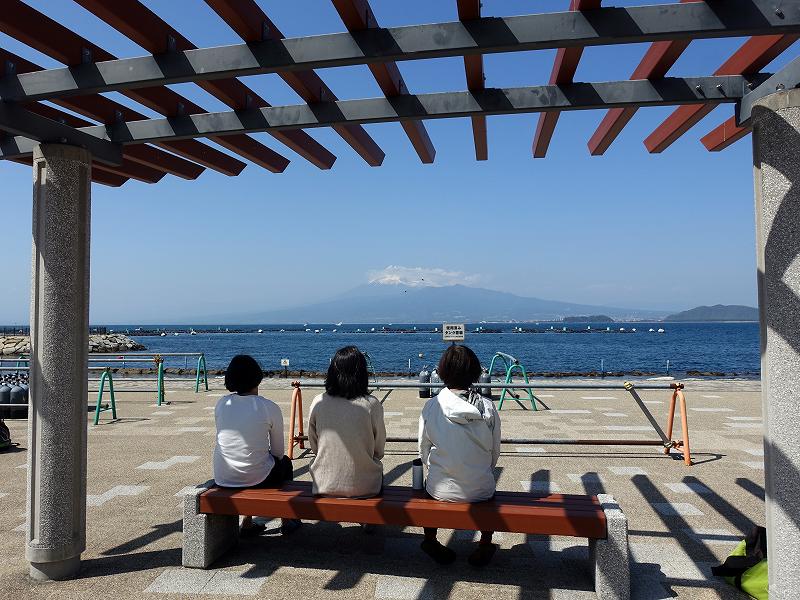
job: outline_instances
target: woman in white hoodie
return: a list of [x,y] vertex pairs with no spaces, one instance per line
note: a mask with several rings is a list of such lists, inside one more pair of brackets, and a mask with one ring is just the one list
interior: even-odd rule
[[[426,403],[420,416],[419,433],[419,450],[422,461],[427,467],[426,489],[429,495],[438,500],[454,502],[479,502],[489,500],[495,493],[494,469],[500,454],[501,429],[499,415],[493,403],[482,396],[470,386],[478,381],[481,371],[480,362],[472,350],[462,345],[452,345],[442,355],[437,370],[446,387]],[[438,563],[448,564],[456,560],[455,552],[438,542],[436,528],[425,528],[425,538],[420,547]],[[490,531],[482,531],[478,547],[469,557],[468,562],[474,566],[483,566],[489,563],[496,550]]]

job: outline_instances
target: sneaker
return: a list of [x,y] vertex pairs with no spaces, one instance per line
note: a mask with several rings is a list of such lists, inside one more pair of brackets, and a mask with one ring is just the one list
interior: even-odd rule
[[468,563],[474,567],[483,567],[488,565],[496,551],[498,545],[494,544],[479,544],[475,551],[468,557]]
[[302,522],[298,519],[284,519],[281,525],[280,530],[283,535],[288,535],[298,530],[301,526]]
[[377,526],[373,524],[370,524],[362,523],[361,526],[363,533],[368,535],[372,535],[376,533],[377,531]]
[[265,525],[261,523],[256,523],[254,522],[248,527],[240,529],[240,538],[248,538],[257,537],[264,533],[266,529]]
[[426,540],[421,543],[421,549],[432,558],[440,565],[447,565],[453,563],[456,558],[456,553],[436,540]]

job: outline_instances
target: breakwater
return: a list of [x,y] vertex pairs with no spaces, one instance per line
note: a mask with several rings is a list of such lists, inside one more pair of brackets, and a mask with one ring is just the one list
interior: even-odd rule
[[[93,334],[89,336],[89,353],[104,353],[125,352],[147,350],[144,345],[123,334],[113,333],[109,334]],[[21,335],[0,336],[0,356],[7,357],[26,355],[30,353],[30,337]]]

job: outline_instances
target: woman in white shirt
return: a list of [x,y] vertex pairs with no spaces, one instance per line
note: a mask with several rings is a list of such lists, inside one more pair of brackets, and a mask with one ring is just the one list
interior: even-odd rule
[[[293,479],[292,463],[284,453],[283,417],[280,408],[273,402],[259,395],[258,388],[263,378],[263,372],[256,359],[247,355],[236,355],[231,361],[225,373],[225,388],[232,393],[221,398],[215,406],[216,438],[213,460],[214,480],[218,486],[233,488],[266,488],[279,487],[282,483]],[[245,516],[241,529],[242,536],[259,535],[266,528],[261,524],[253,523],[251,516]],[[289,533],[299,526],[299,520],[284,519],[281,529],[283,533]]]
[[[472,350],[463,345],[452,345],[442,355],[437,370],[446,387],[426,403],[420,416],[419,431],[419,455],[427,470],[426,489],[429,495],[438,500],[453,502],[479,502],[489,500],[495,493],[494,469],[500,454],[501,431],[499,414],[491,401],[484,398],[470,386],[478,381],[481,371],[480,362]],[[425,538],[420,547],[439,564],[451,564],[456,558],[455,552],[438,542],[436,528],[425,528]],[[489,563],[496,550],[491,531],[482,531],[478,547],[468,558],[469,564],[479,567]]]

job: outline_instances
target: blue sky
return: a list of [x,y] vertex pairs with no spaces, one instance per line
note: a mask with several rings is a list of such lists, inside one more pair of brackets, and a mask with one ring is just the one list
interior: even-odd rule
[[[235,179],[208,170],[193,182],[169,176],[152,186],[131,180],[120,189],[93,186],[91,317],[92,323],[185,321],[201,315],[242,312],[315,302],[387,274],[432,272],[444,283],[455,281],[521,294],[584,303],[659,309],[718,303],[756,303],[752,162],[749,136],[722,153],[707,153],[698,138],[733,113],[731,105],[717,110],[661,155],[649,155],[641,142],[672,109],[641,109],[604,157],[590,157],[585,145],[604,113],[593,110],[562,115],[546,160],[534,160],[529,156],[537,115],[489,117],[489,162],[476,163],[468,119],[429,121],[426,125],[438,153],[434,165],[422,165],[398,123],[365,126],[387,155],[382,168],[370,168],[337,134],[326,128],[308,132],[339,157],[331,171],[320,171],[264,133],[254,136],[293,161],[282,175],[271,174],[251,164]],[[25,166],[0,162],[3,284],[0,299],[0,323],[27,322],[29,305],[31,173]],[[200,47],[239,42],[236,34],[200,0],[146,0],[146,4]],[[259,1],[288,37],[344,30],[328,0]],[[74,3],[62,0],[25,0],[120,57],[145,54],[137,46]],[[494,87],[546,84],[555,51],[486,56],[487,85]],[[412,92],[460,91],[466,87],[461,58],[401,63],[400,68]],[[576,79],[598,81],[628,78],[647,45],[586,49]],[[456,19],[455,1],[372,0],[374,11],[383,26]],[[741,43],[742,39],[694,41],[669,74],[691,76],[711,74]],[[318,71],[339,98],[373,97],[381,94],[366,66]],[[245,78],[245,82],[274,105],[298,103],[299,97],[276,75]],[[567,0],[541,2],[484,0],[486,16],[566,9]],[[54,61],[0,33],[0,46],[47,66],[59,66]],[[174,87],[211,111],[228,108],[190,83]],[[116,93],[110,97],[156,116]],[[781,57],[769,68],[774,70],[787,61]],[[796,45],[784,55],[797,56]]]

